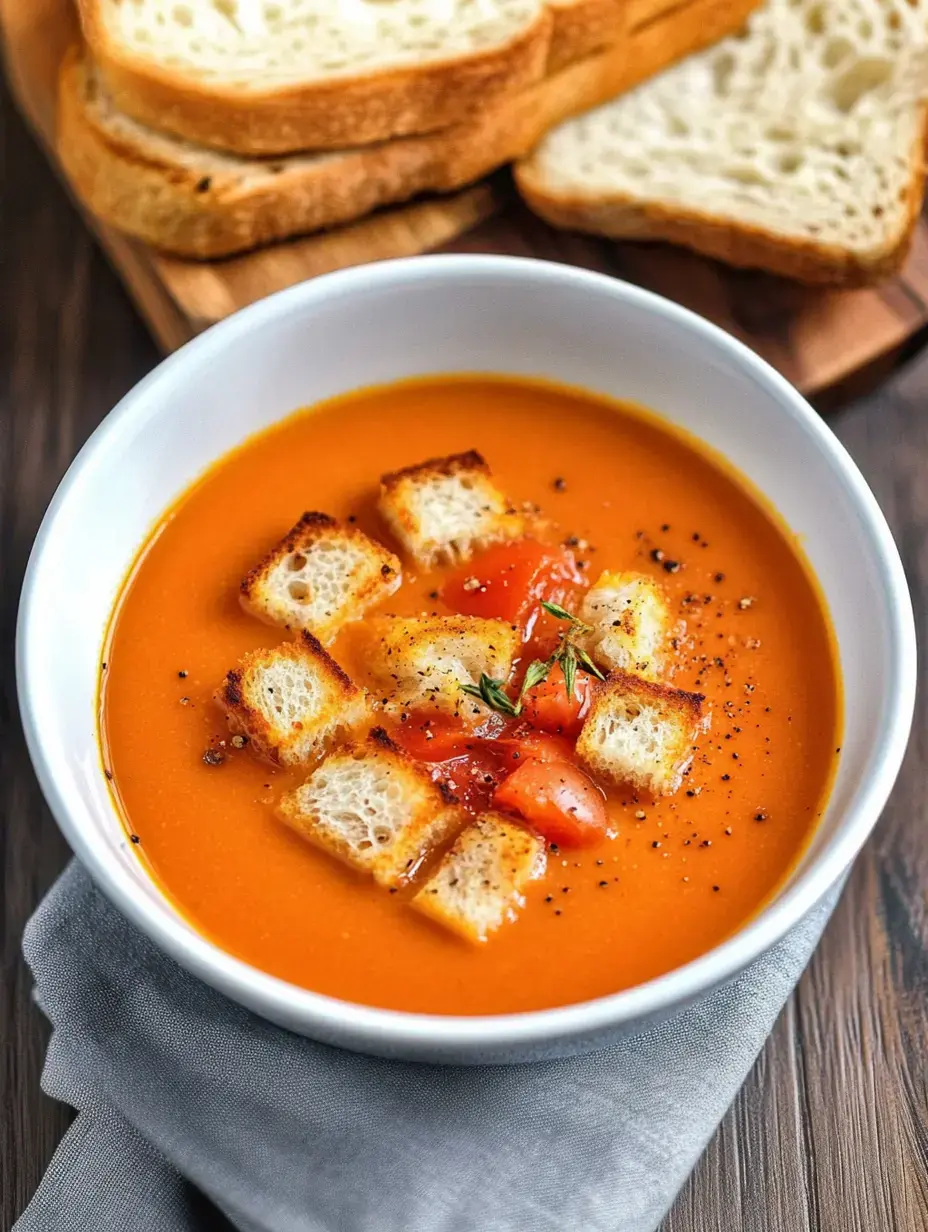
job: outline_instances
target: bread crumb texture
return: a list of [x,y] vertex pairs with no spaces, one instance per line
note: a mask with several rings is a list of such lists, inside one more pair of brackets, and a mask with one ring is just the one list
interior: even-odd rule
[[538,18],[544,7],[542,0],[452,0],[440,4],[433,0],[259,0],[179,0],[178,4],[157,0],[91,0],[103,26],[124,51],[206,86],[231,87],[244,92],[299,85],[309,79],[336,80],[379,70],[411,68],[496,47],[517,37]]
[[535,521],[530,511],[517,509],[493,483],[488,465],[477,451],[434,459],[382,476],[379,507],[383,516],[405,549],[424,567],[455,563],[469,559],[474,552],[497,542],[521,538],[528,533]]
[[928,7],[923,0],[767,0],[740,33],[681,63],[625,95],[565,123],[549,133],[519,173],[520,184],[544,216],[548,207],[603,208],[600,228],[593,213],[576,224],[609,234],[661,238],[659,213],[646,217],[615,213],[615,205],[674,212],[718,226],[735,225],[862,254],[886,250],[906,233],[913,215],[913,193],[920,189],[928,55]]
[[345,862],[372,875],[381,886],[397,887],[413,877],[428,852],[464,823],[465,815],[420,766],[394,746],[382,729],[375,729],[364,743],[348,745],[331,754],[311,775],[305,784],[282,798],[278,806],[279,817],[300,835]]
[[308,629],[324,642],[330,642],[344,624],[361,618],[368,608],[397,591],[402,579],[399,559],[354,526],[342,524],[322,512],[305,513],[298,523],[244,579],[241,586],[243,603],[254,615],[292,629]]
[[629,785],[656,794],[672,794],[678,789],[695,753],[695,741],[708,724],[709,716],[702,696],[638,677],[628,672],[616,671],[595,689],[592,703],[576,746],[579,757],[593,773],[610,782]]
[[470,941],[483,942],[507,920],[514,920],[518,909],[524,905],[524,889],[530,881],[541,876],[546,864],[545,845],[540,837],[500,814],[488,812],[481,815],[462,832],[435,872],[413,899],[413,906]]
[[285,643],[275,648],[248,653],[229,672],[215,699],[225,713],[232,732],[247,737],[254,752],[281,766],[304,765],[320,757],[331,745],[361,725],[369,715],[365,692],[354,684],[313,635],[303,631],[298,641]]

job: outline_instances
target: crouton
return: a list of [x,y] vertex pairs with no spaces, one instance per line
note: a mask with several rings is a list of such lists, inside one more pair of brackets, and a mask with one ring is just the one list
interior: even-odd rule
[[671,794],[679,788],[684,772],[692,760],[695,740],[709,723],[703,695],[677,689],[618,670],[595,688],[591,706],[577,742],[576,750],[582,760],[593,773],[608,781],[623,783],[658,794]]
[[214,698],[225,712],[231,732],[247,737],[255,752],[281,766],[303,765],[323,755],[332,743],[363,723],[369,712],[365,692],[353,683],[312,634],[304,631],[298,641],[283,643],[275,648],[247,653],[229,673]]
[[659,583],[646,575],[630,572],[608,572],[603,572],[585,597],[580,612],[580,619],[591,627],[592,632],[582,640],[583,647],[599,666],[607,670],[621,669],[648,679],[658,679],[661,669],[661,652],[669,625],[670,614],[665,594]]
[[502,620],[462,616],[400,617],[377,617],[370,622],[371,644],[365,664],[375,683],[394,706],[409,709],[432,709],[473,720],[485,717],[487,712],[484,703],[464,692],[461,685],[478,685],[482,673],[504,683],[509,677],[515,657],[521,649],[521,634],[517,628]]
[[449,794],[433,782],[426,770],[398,749],[383,730],[377,727],[363,743],[351,744],[330,754],[312,773],[306,783],[281,799],[278,806],[279,817],[300,835],[346,863],[371,874],[382,886],[397,887],[413,876],[427,853],[464,823],[466,816]]
[[530,881],[542,875],[546,861],[545,844],[539,836],[500,814],[489,812],[481,815],[463,831],[436,870],[411,901],[417,909],[471,941],[482,942],[506,921],[515,919],[517,909],[524,905],[523,890]]
[[476,450],[427,461],[418,465],[382,476],[379,508],[386,521],[406,550],[425,568],[468,560],[474,552],[497,542],[517,539],[525,536],[536,522],[533,516],[515,508],[493,482],[490,470],[482,456]]
[[330,642],[344,623],[359,619],[373,604],[397,591],[402,579],[399,559],[354,526],[342,524],[325,514],[309,511],[241,582],[242,604],[256,616],[291,629],[308,630],[325,643]]

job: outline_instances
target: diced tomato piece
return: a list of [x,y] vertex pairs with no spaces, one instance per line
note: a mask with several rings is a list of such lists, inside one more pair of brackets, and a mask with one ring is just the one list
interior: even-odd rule
[[495,806],[515,813],[522,817],[548,841],[567,847],[578,847],[596,842],[607,832],[607,816],[603,794],[586,774],[570,762],[544,762],[535,759],[524,762],[496,791],[492,799]]
[[504,780],[508,770],[498,752],[493,749],[494,742],[487,741],[465,756],[433,764],[429,767],[432,779],[441,784],[455,796],[461,805],[475,813],[490,808],[495,791]]
[[572,696],[568,695],[566,681],[560,663],[554,665],[546,679],[526,692],[523,702],[523,715],[528,722],[544,731],[571,736],[578,734],[590,705],[591,689],[590,676],[578,670],[575,676]]
[[452,718],[438,717],[412,713],[406,722],[394,729],[391,735],[398,745],[416,759],[428,762],[442,762],[453,758],[465,756],[479,747],[481,743],[463,723]]
[[573,746],[571,742],[559,736],[536,730],[523,723],[494,740],[493,745],[501,750],[511,764],[510,770],[514,769],[523,761],[533,759],[545,762],[570,760],[573,754]]
[[564,604],[576,587],[582,585],[583,579],[569,550],[526,539],[494,546],[457,570],[443,586],[442,598],[449,607],[464,615],[503,619],[513,624],[523,624],[532,617],[541,598]]

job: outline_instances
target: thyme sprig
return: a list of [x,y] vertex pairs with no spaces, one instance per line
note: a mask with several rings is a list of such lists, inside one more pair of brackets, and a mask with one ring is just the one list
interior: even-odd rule
[[540,607],[557,619],[567,622],[570,626],[556,649],[547,660],[536,659],[530,662],[526,670],[517,699],[513,700],[506,694],[503,681],[495,680],[485,673],[481,675],[478,685],[464,684],[460,686],[462,691],[481,700],[493,710],[510,717],[518,717],[522,712],[525,695],[532,688],[543,682],[557,664],[561,664],[568,699],[573,696],[577,670],[583,671],[602,681],[606,678],[590,657],[573,639],[591,632],[590,627],[560,605],[543,600]]

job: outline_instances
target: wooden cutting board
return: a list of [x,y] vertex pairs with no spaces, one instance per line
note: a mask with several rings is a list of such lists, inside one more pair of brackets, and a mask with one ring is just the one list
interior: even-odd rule
[[[841,393],[856,391],[919,343],[928,328],[928,225],[922,220],[903,274],[876,290],[827,291],[805,288],[762,274],[737,271],[667,246],[609,242],[556,231],[537,219],[518,202],[505,172],[465,191],[382,212],[348,226],[222,261],[197,263],[164,256],[88,217],[89,222],[161,346],[171,351],[218,320],[261,297],[322,273],[376,260],[431,251],[508,253],[560,261],[622,277],[672,298],[722,326],[759,352],[799,387],[824,405]],[[62,53],[75,34],[76,22],[70,0],[0,0],[0,25],[9,80],[19,106],[55,164],[53,145],[56,73]]]

